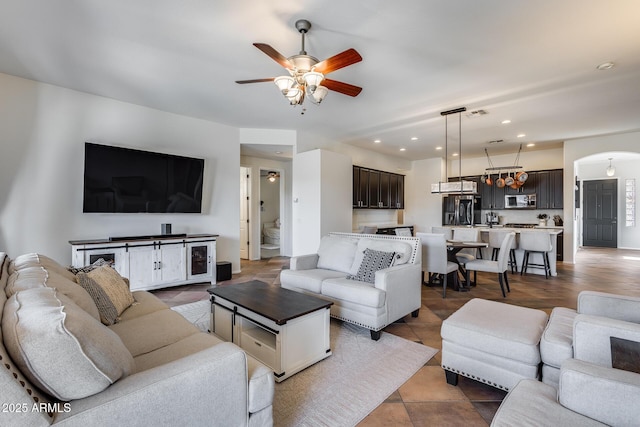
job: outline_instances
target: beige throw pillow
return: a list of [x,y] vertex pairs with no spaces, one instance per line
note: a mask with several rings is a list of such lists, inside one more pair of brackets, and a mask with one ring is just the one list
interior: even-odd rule
[[135,300],[130,290],[126,281],[112,268],[108,266],[102,266],[87,273],[80,272],[76,275],[79,284],[86,290],[93,299],[99,311],[101,322],[106,325],[111,325],[117,322],[122,313],[135,302]]

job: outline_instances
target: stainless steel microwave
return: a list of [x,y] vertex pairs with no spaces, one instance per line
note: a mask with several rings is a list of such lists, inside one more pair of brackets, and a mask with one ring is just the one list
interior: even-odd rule
[[505,209],[536,209],[536,194],[519,194],[517,195],[505,195]]

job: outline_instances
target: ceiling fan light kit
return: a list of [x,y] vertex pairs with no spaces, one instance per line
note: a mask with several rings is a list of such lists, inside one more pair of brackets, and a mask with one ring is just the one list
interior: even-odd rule
[[[292,106],[303,105],[306,98],[315,104],[320,104],[326,96],[330,90],[354,97],[360,93],[363,88],[334,80],[326,79],[324,75],[361,61],[363,59],[355,49],[349,49],[323,61],[307,54],[305,50],[305,35],[311,27],[311,23],[307,20],[302,19],[295,22],[295,26],[302,38],[301,49],[300,53],[287,58],[265,43],[253,43],[257,48],[277,62],[288,71],[289,75],[272,78],[235,81],[239,84],[273,81],[283,95]],[[306,111],[303,107],[302,114]]]

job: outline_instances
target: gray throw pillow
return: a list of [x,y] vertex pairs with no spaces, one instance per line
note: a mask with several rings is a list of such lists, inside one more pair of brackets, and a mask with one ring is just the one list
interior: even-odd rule
[[391,266],[395,257],[395,252],[385,252],[366,248],[364,251],[364,256],[356,275],[347,277],[351,279],[375,284],[375,272],[387,268]]

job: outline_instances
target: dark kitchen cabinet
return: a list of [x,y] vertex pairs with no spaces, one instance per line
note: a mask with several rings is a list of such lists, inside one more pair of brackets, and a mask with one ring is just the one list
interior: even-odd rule
[[505,203],[505,187],[500,188],[496,186],[494,181],[493,185],[488,185],[483,182],[479,188],[479,193],[481,196],[481,209],[486,210],[497,210],[504,209]]
[[353,190],[352,207],[357,208],[400,209],[404,209],[404,176],[387,172],[364,168],[357,166],[353,166]]
[[537,179],[536,183],[537,205],[538,209],[563,209],[563,169],[557,169],[555,170],[539,171],[535,173]]
[[389,189],[390,197],[389,207],[397,209],[404,209],[404,175],[390,174],[390,185]]
[[354,208],[365,208],[369,207],[369,170],[357,166],[353,166],[353,200],[352,200]]

